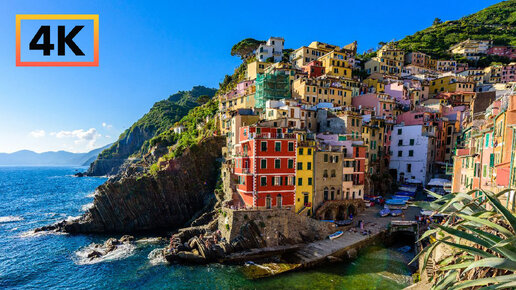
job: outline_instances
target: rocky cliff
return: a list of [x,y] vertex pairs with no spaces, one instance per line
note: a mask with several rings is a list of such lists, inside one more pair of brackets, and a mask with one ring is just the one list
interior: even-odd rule
[[216,90],[202,86],[195,86],[189,91],[180,91],[166,99],[155,103],[151,109],[146,114],[120,135],[118,140],[110,147],[104,150],[90,166],[86,173],[89,176],[95,176],[114,175],[120,172],[120,169],[138,161],[148,150],[151,146],[149,141],[154,137],[169,130],[175,123],[188,114],[190,110],[198,106],[207,102],[215,94]]
[[126,233],[150,230],[165,229],[169,230],[184,226],[197,213],[204,209],[215,198],[214,191],[220,171],[220,164],[221,150],[225,142],[224,137],[209,137],[200,142],[198,146],[194,146],[186,150],[183,155],[160,164],[161,169],[153,175],[130,175],[108,181],[97,189],[93,207],[79,219],[74,221],[64,221],[55,225],[42,228],[39,230],[58,230],[73,233],[104,233],[121,232]]

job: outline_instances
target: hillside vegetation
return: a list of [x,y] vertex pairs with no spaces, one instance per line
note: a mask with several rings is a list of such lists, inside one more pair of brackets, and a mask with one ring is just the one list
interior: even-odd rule
[[189,91],[181,91],[170,96],[165,100],[160,101],[154,104],[152,108],[146,114],[120,135],[117,141],[109,148],[103,151],[95,162],[90,167],[87,173],[89,175],[97,175],[116,174],[118,169],[125,160],[130,157],[140,157],[147,152],[150,144],[149,140],[158,135],[168,130],[178,121],[183,117],[193,108],[211,99],[215,94],[216,90],[202,86],[195,86]]
[[423,30],[417,32],[398,41],[397,44],[402,48],[408,51],[421,51],[437,57],[449,57],[447,51],[451,46],[467,39],[486,40],[493,40],[494,45],[511,45],[516,46],[516,0],[511,0],[498,3],[475,13],[457,20],[440,23],[438,22],[431,26]]

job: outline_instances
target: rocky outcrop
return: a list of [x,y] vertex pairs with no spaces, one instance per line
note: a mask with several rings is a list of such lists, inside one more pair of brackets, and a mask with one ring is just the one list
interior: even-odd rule
[[38,230],[59,230],[71,233],[96,233],[119,232],[126,233],[150,230],[163,229],[169,230],[185,226],[200,210],[206,210],[206,205],[214,200],[215,196],[214,191],[220,168],[221,149],[225,141],[224,137],[210,137],[190,149],[186,150],[182,156],[161,164],[161,168],[155,176],[147,175],[131,175],[109,181],[97,188],[93,207],[79,219],[74,221],[65,221]]

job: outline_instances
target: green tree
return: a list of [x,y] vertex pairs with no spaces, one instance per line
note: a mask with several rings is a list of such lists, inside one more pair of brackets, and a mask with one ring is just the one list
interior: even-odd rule
[[243,59],[250,55],[253,51],[257,49],[260,44],[265,43],[264,41],[260,41],[252,38],[247,38],[242,40],[234,45],[233,46],[231,50],[231,55],[234,56],[238,56],[242,58]]
[[442,24],[442,22],[440,18],[435,18],[432,25],[435,25],[433,26],[437,25]]

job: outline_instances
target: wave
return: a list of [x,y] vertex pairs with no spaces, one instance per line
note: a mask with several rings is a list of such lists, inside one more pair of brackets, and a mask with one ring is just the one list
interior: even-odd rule
[[136,248],[136,245],[126,243],[119,245],[113,250],[97,258],[89,258],[88,255],[93,251],[97,251],[102,253],[104,249],[95,247],[97,245],[93,243],[75,252],[78,259],[74,262],[78,265],[94,264],[98,263],[124,259],[130,257],[133,253]]
[[152,265],[158,265],[167,263],[167,262],[163,253],[163,249],[159,249],[159,248],[151,251],[148,255],[149,263]]
[[70,222],[77,220],[81,218],[81,216],[68,216],[65,220],[65,221]]
[[88,194],[85,196],[89,198],[94,198],[96,194],[96,192],[93,192]]
[[81,211],[84,211],[85,212],[92,208],[94,204],[93,203],[89,203],[87,204],[86,204],[81,207]]
[[19,235],[18,234],[18,238],[30,238],[43,236],[48,235],[65,235],[68,233],[53,231],[39,231],[37,232],[33,230],[29,230],[29,231],[24,232]]
[[13,222],[20,221],[24,220],[24,218],[19,216],[3,216],[5,217],[0,217],[0,223],[8,223]]

